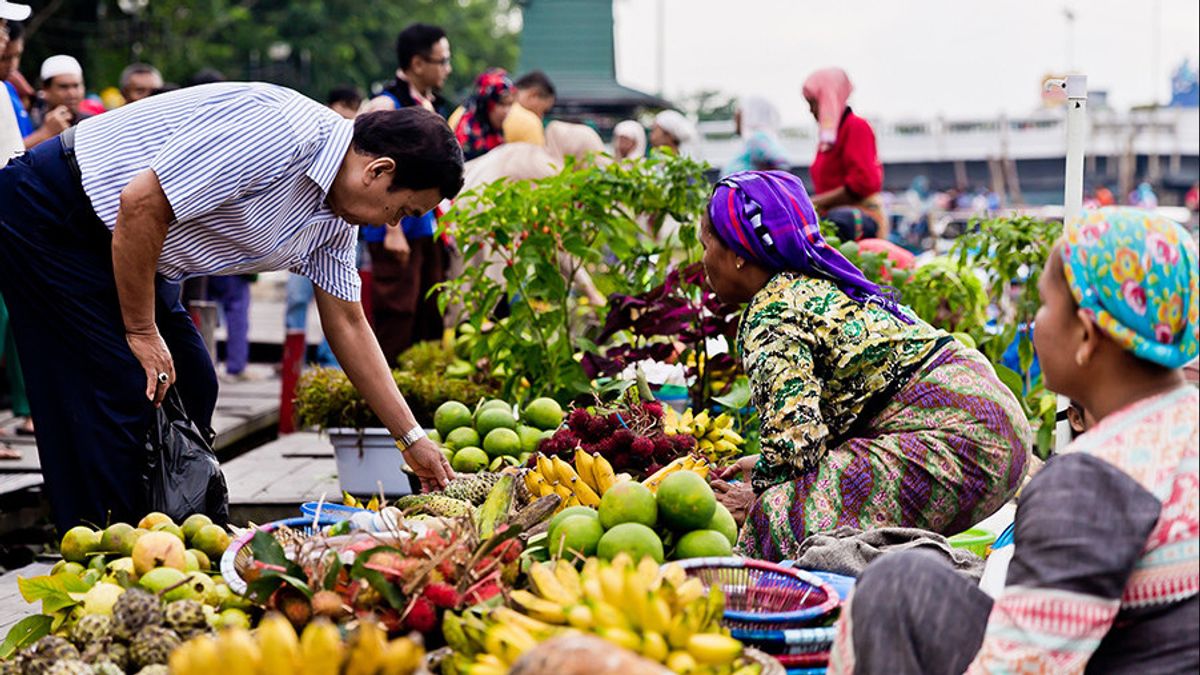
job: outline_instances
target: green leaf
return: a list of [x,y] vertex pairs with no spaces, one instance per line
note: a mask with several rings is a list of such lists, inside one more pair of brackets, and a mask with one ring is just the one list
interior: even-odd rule
[[326,590],[332,590],[336,585],[343,569],[344,565],[340,557],[335,555],[323,581],[323,588]]
[[1024,396],[1024,384],[1019,374],[1000,363],[994,363],[993,365],[998,377],[1010,390],[1021,404],[1027,416],[1029,412]]
[[7,659],[18,651],[30,645],[51,632],[52,617],[41,614],[26,617],[11,627],[0,647],[0,660]]
[[254,560],[268,564],[283,567],[287,567],[290,563],[281,544],[271,533],[259,529],[251,540],[251,550]]
[[249,583],[248,582],[245,597],[260,605],[265,604],[271,596],[285,581],[277,575],[269,576],[265,575]]
[[733,411],[739,411],[746,407],[749,403],[751,394],[748,379],[744,377],[739,377],[733,383],[729,392],[725,395],[713,398],[713,401]]
[[358,554],[351,569],[350,576],[356,579],[366,579],[373,589],[378,591],[391,607],[402,610],[407,604],[398,584],[393,584],[382,572],[364,567],[368,560],[375,552],[395,552],[395,549],[384,546],[380,546]]

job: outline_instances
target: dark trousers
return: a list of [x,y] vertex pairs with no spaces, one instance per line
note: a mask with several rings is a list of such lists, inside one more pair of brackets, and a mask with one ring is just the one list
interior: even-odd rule
[[226,372],[230,375],[239,375],[247,368],[249,351],[249,328],[250,288],[252,277],[248,275],[236,275],[232,276],[213,276],[208,278],[207,283],[208,298],[221,304],[224,316],[227,337],[226,342]]
[[[100,526],[116,521],[135,522],[145,513],[145,438],[154,410],[145,395],[146,375],[127,344],[113,273],[111,233],[96,216],[57,139],[51,139],[0,170],[0,291],[8,305],[27,384],[46,490],[59,532],[84,522]],[[179,299],[180,287],[160,279],[156,285],[156,324],[174,358],[178,390],[190,417],[203,430],[209,430],[217,392],[216,376],[207,350]]]
[[449,255],[445,244],[435,237],[421,237],[408,240],[411,251],[408,261],[403,264],[381,243],[369,243],[373,279],[372,294],[375,333],[389,365],[395,367],[397,357],[416,342],[441,340],[443,332],[443,317],[438,307],[436,295],[429,296],[429,291],[436,285],[446,280]]

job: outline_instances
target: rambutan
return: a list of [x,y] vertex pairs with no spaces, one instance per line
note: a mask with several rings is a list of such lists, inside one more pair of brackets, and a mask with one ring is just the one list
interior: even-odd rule
[[613,432],[611,436],[612,442],[615,450],[629,449],[636,437],[634,433],[628,429],[622,428]]
[[442,583],[431,583],[426,586],[421,595],[430,601],[436,608],[452,608],[456,607],[460,599],[455,589],[448,584]]
[[500,586],[494,580],[474,588],[467,592],[465,599],[465,604],[472,605],[483,603],[499,594],[501,591]]
[[576,432],[580,432],[587,428],[588,424],[593,416],[583,408],[576,408],[567,416],[567,424],[570,429]]
[[432,602],[424,597],[418,597],[412,604],[404,621],[405,625],[411,630],[417,631],[422,633],[432,631],[437,623],[437,616],[435,608]]
[[630,444],[630,451],[633,456],[642,461],[647,461],[651,459],[654,453],[655,449],[654,443],[649,438],[643,437],[636,437]]
[[662,404],[657,401],[650,401],[642,403],[642,409],[658,419],[662,418],[664,414],[664,410]]

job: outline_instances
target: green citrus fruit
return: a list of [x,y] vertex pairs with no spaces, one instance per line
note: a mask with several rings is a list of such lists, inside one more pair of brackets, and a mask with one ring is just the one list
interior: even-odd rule
[[126,523],[114,523],[104,530],[101,536],[99,550],[108,553],[113,553],[122,554],[124,546],[124,539],[130,535],[134,530],[133,526]]
[[530,424],[540,429],[547,430],[555,429],[561,425],[564,417],[563,409],[556,400],[549,398],[538,398],[528,404],[522,417]]
[[187,578],[184,571],[169,567],[159,567],[150,570],[146,573],[140,576],[138,580],[138,585],[145,589],[157,594],[164,590],[182,582]]
[[664,523],[677,532],[685,532],[706,527],[711,520],[716,509],[716,501],[714,493],[703,477],[691,471],[678,471],[669,475],[661,482],[657,494],[658,511]]
[[728,540],[731,546],[735,546],[737,542],[739,530],[736,522],[726,507],[718,501],[712,518],[705,529],[718,531],[724,535]]
[[599,516],[595,508],[584,506],[572,506],[564,509],[552,517],[548,524],[547,532],[551,531],[566,518],[577,515],[581,515],[593,518],[598,520]]
[[537,428],[522,424],[517,427],[516,431],[520,439],[522,453],[527,453],[531,454],[537,451],[537,448],[541,441],[543,432]]
[[444,444],[445,446],[455,450],[471,446],[478,447],[480,444],[480,436],[474,429],[469,427],[460,427],[451,431],[446,437]]
[[486,439],[492,430],[503,428],[510,430],[515,430],[517,426],[516,420],[508,410],[492,407],[494,408],[484,408],[476,415],[475,424],[476,430],[482,438]]
[[472,422],[470,410],[462,403],[455,401],[447,401],[437,408],[434,415],[434,426],[438,433],[445,439],[452,430],[466,426],[470,426]]
[[151,531],[158,531],[167,532],[177,537],[181,542],[185,542],[185,537],[181,528],[173,523],[168,522],[154,525],[151,529]]
[[622,481],[612,486],[602,497],[599,508],[599,521],[606,530],[623,523],[637,523],[650,527],[656,526],[658,519],[658,510],[654,494],[645,486],[634,481]]
[[517,457],[522,451],[521,440],[517,433],[510,428],[495,428],[484,437],[483,448],[489,457],[509,456]]
[[132,557],[134,564],[135,571],[139,577],[158,567],[170,567],[180,571],[186,569],[185,549],[182,540],[170,533],[158,531],[148,533],[139,538],[135,544]]
[[193,546],[206,554],[211,560],[220,558],[228,547],[231,539],[227,531],[219,525],[213,524],[200,528],[193,541]]
[[83,599],[83,613],[88,614],[98,614],[111,615],[113,606],[124,590],[121,586],[115,584],[102,582],[96,584],[88,590]]
[[151,512],[142,518],[138,523],[137,527],[148,531],[153,529],[154,526],[161,523],[169,523],[173,522],[169,516],[160,512]]
[[729,557],[732,553],[732,546],[725,534],[717,531],[704,529],[706,530],[696,530],[683,535],[676,544],[675,553],[675,559],[681,559],[707,557]]
[[637,523],[628,522],[619,524],[607,531],[600,539],[597,545],[597,555],[602,559],[610,561],[620,553],[628,553],[636,562],[648,556],[661,564],[664,558],[662,541],[650,527]]
[[456,472],[469,473],[476,473],[484,469],[488,464],[489,459],[487,454],[481,448],[475,447],[466,447],[456,452],[451,460],[452,469]]
[[573,515],[559,522],[556,528],[550,531],[550,536],[548,545],[550,554],[569,559],[576,555],[586,558],[596,553],[597,545],[605,533],[596,517],[585,515]]

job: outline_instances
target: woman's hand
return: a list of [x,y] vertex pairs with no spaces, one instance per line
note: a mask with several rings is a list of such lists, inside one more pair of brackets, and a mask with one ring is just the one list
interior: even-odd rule
[[717,471],[716,477],[726,481],[740,475],[743,481],[747,483],[751,482],[753,470],[759,459],[759,455],[751,455],[740,458],[733,464]]
[[711,484],[717,499],[730,513],[740,528],[745,521],[751,508],[756,500],[756,496],[749,482],[738,482],[730,483],[723,480],[716,480]]
[[402,453],[406,462],[416,476],[420,479],[423,492],[439,490],[445,487],[450,480],[454,478],[454,473],[445,456],[429,438],[421,438]]

